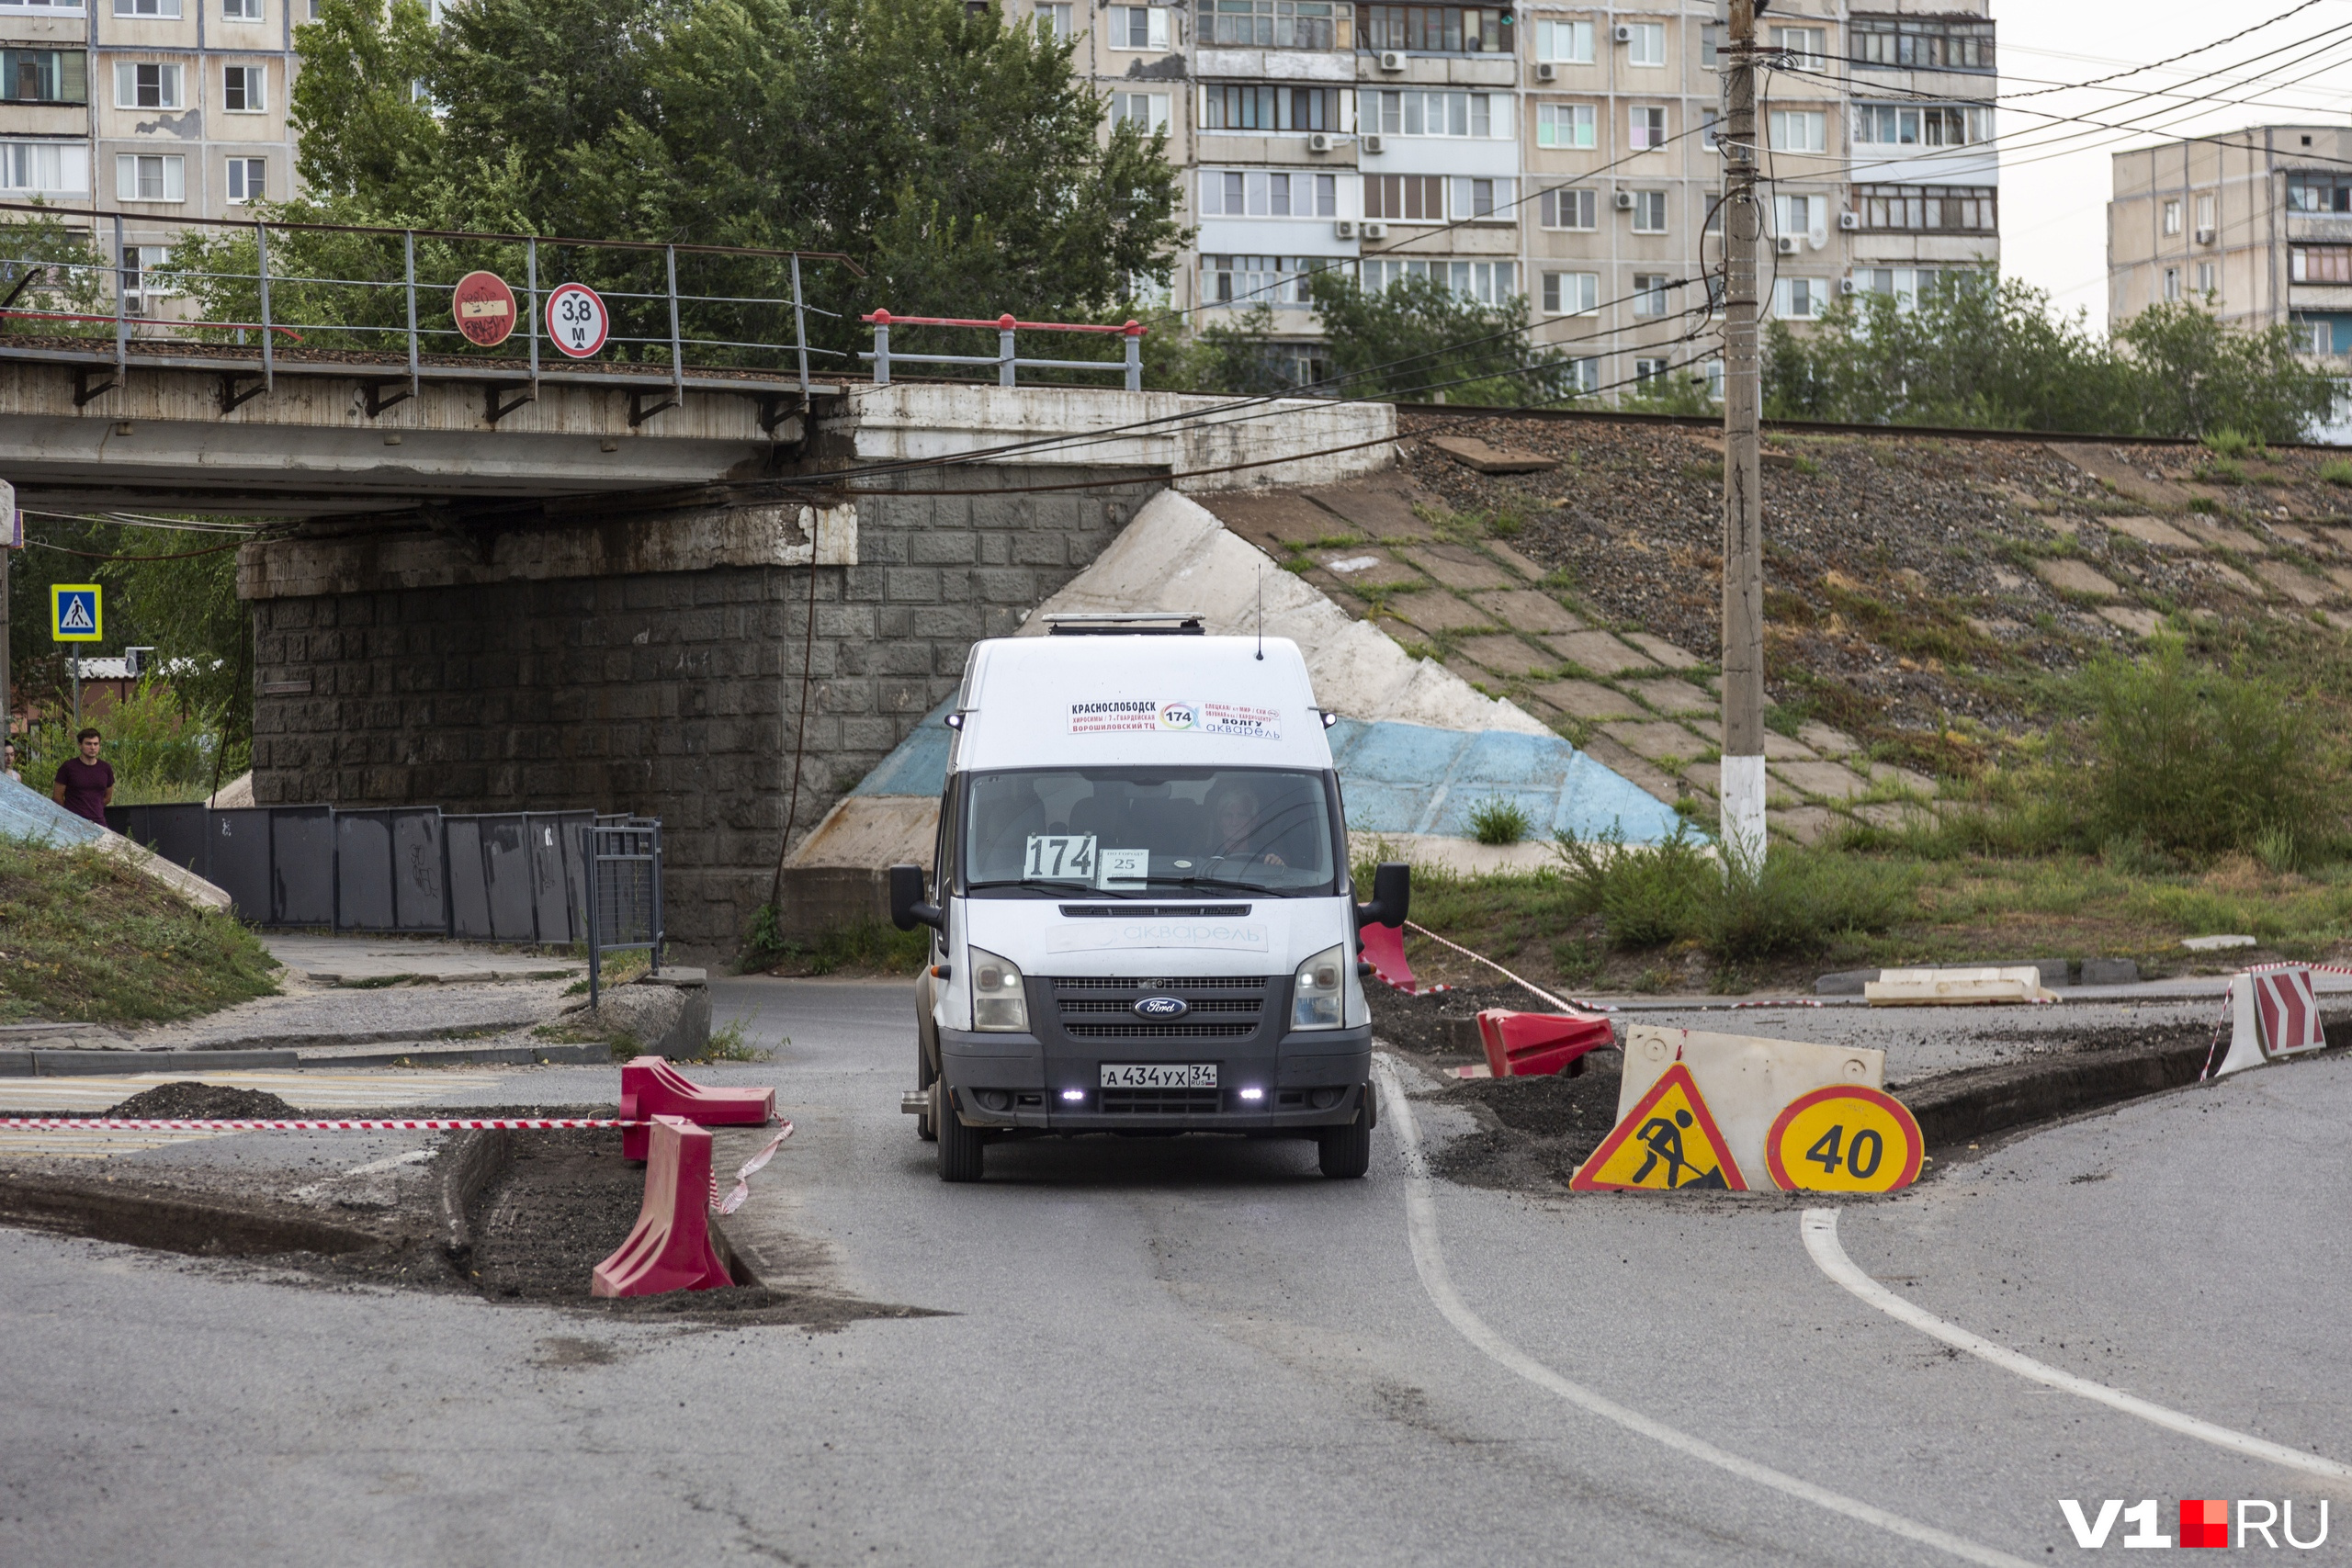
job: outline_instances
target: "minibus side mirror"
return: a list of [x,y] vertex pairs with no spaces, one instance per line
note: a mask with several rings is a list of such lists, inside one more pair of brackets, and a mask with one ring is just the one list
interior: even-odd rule
[[910,931],[920,924],[944,931],[944,915],[937,905],[924,901],[925,879],[923,869],[916,864],[895,864],[888,869],[888,886],[891,920],[899,930]]
[[1374,881],[1374,897],[1370,903],[1356,906],[1358,928],[1374,923],[1400,929],[1408,919],[1410,893],[1410,866],[1403,863],[1383,863],[1376,867]]

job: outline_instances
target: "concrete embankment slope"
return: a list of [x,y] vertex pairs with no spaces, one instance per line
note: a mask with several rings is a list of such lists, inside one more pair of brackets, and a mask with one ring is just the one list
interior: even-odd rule
[[[1415,659],[1372,622],[1357,620],[1189,498],[1171,491],[1156,496],[1102,556],[1028,619],[1020,635],[1043,635],[1055,613],[1149,611],[1196,614],[1211,635],[1264,634],[1294,640],[1305,656],[1319,703],[1342,716],[1330,737],[1358,845],[1379,839],[1408,857],[1483,869],[1542,860],[1554,828],[1589,835],[1616,828],[1633,841],[1655,841],[1672,831],[1672,809],[1574,747],[1517,705],[1486,695],[1436,660]],[[898,862],[928,863],[951,737],[943,721],[954,699],[939,706],[819,825],[786,863],[786,934],[802,937],[830,923],[879,912],[881,869]],[[1469,840],[1469,812],[1493,797],[1518,802],[1534,825],[1529,843],[1489,851]]]
[[226,912],[232,903],[228,894],[204,879],[160,857],[129,839],[75,815],[12,779],[0,776],[0,836],[63,848],[89,845],[124,861],[197,907]]

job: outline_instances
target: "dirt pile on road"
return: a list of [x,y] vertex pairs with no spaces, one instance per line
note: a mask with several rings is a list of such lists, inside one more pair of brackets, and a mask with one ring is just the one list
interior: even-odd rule
[[111,1107],[105,1115],[115,1118],[191,1120],[275,1120],[298,1118],[301,1113],[279,1096],[266,1091],[192,1081],[173,1081],[144,1090]]

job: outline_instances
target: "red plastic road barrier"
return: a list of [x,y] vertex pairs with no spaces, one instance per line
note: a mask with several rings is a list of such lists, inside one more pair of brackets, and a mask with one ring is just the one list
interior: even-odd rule
[[1437,994],[1453,988],[1443,984],[1419,987],[1402,947],[1402,932],[1399,928],[1374,923],[1360,928],[1359,945],[1365,959],[1373,964],[1376,976],[1391,987],[1411,995]]
[[650,1130],[646,1187],[637,1224],[618,1249],[595,1268],[591,1278],[593,1296],[619,1297],[727,1287],[734,1282],[708,1235],[708,1212],[711,1199],[712,1135],[677,1116],[656,1116]]
[[775,1090],[771,1088],[713,1088],[694,1084],[659,1056],[639,1056],[623,1064],[619,1117],[640,1124],[625,1128],[622,1146],[625,1158],[639,1161],[648,1159],[649,1132],[644,1119],[665,1116],[682,1118],[695,1125],[764,1125],[775,1117]]
[[1478,1025],[1489,1068],[1495,1077],[1555,1075],[1567,1069],[1589,1051],[1614,1046],[1613,1030],[1606,1018],[1518,1012],[1489,1009],[1477,1013]]
[[249,1132],[263,1131],[348,1131],[555,1130],[643,1127],[644,1123],[601,1118],[381,1119],[357,1120],[275,1119],[179,1119],[81,1117],[0,1117],[0,1129],[120,1131]]

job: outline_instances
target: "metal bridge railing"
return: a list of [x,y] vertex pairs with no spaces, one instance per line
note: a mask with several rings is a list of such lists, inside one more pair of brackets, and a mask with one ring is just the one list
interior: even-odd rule
[[[893,363],[997,367],[999,387],[1014,388],[1018,368],[1070,369],[1094,371],[1124,370],[1125,390],[1141,391],[1140,344],[1146,329],[1132,319],[1120,325],[1017,321],[1009,312],[992,321],[894,316],[887,310],[877,310],[859,318],[873,326],[875,350],[858,356],[872,363],[875,384],[888,385]],[[1016,333],[1023,331],[1124,335],[1125,355],[1122,362],[1023,358],[1016,356]],[[999,333],[999,353],[993,356],[910,354],[892,350],[890,333],[894,326],[993,329]]]

